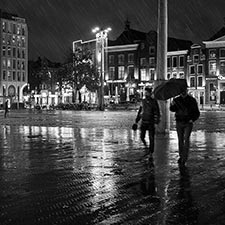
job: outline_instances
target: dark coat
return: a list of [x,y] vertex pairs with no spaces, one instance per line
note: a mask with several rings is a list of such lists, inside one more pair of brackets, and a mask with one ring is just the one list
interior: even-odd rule
[[136,122],[137,124],[140,119],[142,120],[142,123],[151,124],[158,124],[160,120],[160,112],[158,103],[156,99],[149,97],[142,100],[142,104],[139,109],[136,119]]
[[199,118],[200,114],[200,113],[197,102],[193,96],[188,95],[184,97],[180,96],[179,96],[174,99],[175,104],[170,106],[170,110],[173,112],[175,112],[175,115],[176,121],[181,122],[189,122],[191,119],[193,122],[195,121]]

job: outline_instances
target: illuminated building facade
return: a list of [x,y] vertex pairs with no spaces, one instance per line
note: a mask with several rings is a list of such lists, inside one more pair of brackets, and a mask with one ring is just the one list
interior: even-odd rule
[[28,68],[28,30],[27,25],[25,19],[2,11],[0,10],[0,64],[0,97],[1,104],[6,98],[10,98],[11,103],[16,102],[23,102],[23,91],[25,86],[27,86]]

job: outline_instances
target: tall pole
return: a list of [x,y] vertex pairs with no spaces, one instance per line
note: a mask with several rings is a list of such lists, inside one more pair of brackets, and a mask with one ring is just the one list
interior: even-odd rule
[[[165,82],[166,78],[167,70],[167,48],[168,28],[167,30],[168,24],[167,1],[168,0],[158,0],[158,22],[157,43],[157,66],[156,71],[157,75],[157,79],[155,82],[155,86],[156,86],[164,82]],[[159,101],[160,108],[161,112],[161,121],[158,127],[157,128],[157,133],[168,133],[168,132],[170,128],[169,107],[169,102],[167,101]]]
[[98,104],[99,102],[99,110],[105,111],[104,110],[104,89],[105,71],[105,50],[107,46],[107,42],[108,40],[107,35],[111,28],[108,28],[104,30],[101,29],[101,31],[97,26],[96,28],[91,31],[95,33],[96,33],[96,50],[97,64],[98,70],[100,73],[100,86]]

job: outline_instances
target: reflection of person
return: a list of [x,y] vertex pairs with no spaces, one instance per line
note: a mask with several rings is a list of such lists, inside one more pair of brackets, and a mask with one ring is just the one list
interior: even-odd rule
[[187,86],[182,93],[177,97],[173,100],[170,106],[170,110],[175,113],[176,124],[176,128],[178,137],[179,153],[179,157],[180,157],[178,161],[179,165],[184,166],[188,158],[190,141],[190,137],[192,130],[193,126],[193,122],[197,120],[199,118],[200,114],[197,103],[194,97],[190,96],[187,91]]
[[178,224],[198,224],[199,211],[197,206],[192,196],[192,191],[191,193],[192,188],[191,185],[189,172],[187,167],[180,167],[180,177],[179,182],[177,186],[173,187],[174,192],[171,192],[171,198],[173,202],[171,210],[167,210],[171,212],[169,213],[171,214],[167,215],[167,219],[166,224]]
[[[160,112],[158,103],[156,99],[152,98],[152,88],[145,87],[145,97],[142,101],[142,104],[139,109],[138,112],[135,122],[138,123],[141,118],[141,124],[140,128],[141,132],[141,139],[145,146],[148,151],[147,153],[151,156],[154,151],[154,144],[155,128],[155,124],[158,124],[160,121]],[[145,140],[146,132],[147,130],[149,133],[149,139],[150,145],[148,149],[147,144]]]
[[5,103],[5,110],[4,117],[6,118],[9,111],[8,106],[8,100],[6,100]]

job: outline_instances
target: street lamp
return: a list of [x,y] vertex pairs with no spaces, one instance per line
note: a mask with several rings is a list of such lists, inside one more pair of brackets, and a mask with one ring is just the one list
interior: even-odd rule
[[99,109],[103,111],[104,109],[104,88],[105,62],[105,48],[107,47],[108,37],[107,39],[108,33],[110,30],[111,32],[111,28],[103,29],[99,29],[101,28],[97,27],[92,30],[93,33],[96,33],[96,50],[97,68],[100,73],[100,83],[99,102]]

